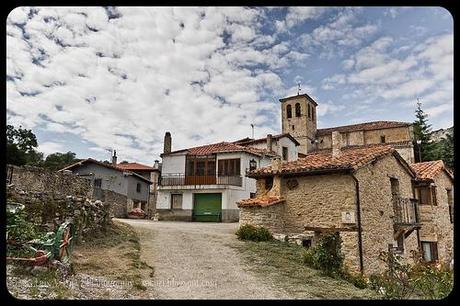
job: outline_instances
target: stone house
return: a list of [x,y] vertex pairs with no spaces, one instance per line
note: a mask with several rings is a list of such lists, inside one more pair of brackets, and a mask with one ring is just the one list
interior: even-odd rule
[[439,260],[448,263],[453,259],[453,212],[454,208],[453,195],[453,175],[445,166],[441,160],[411,164],[416,174],[415,186],[416,196],[419,204],[421,228],[420,233],[421,249],[425,260],[430,262]]
[[149,199],[148,204],[145,211],[150,219],[153,216],[155,212],[158,184],[159,179],[161,170],[160,165],[157,159],[152,167],[142,164],[136,162],[130,163],[120,163],[116,165],[119,168],[136,173],[142,176],[152,182],[150,186],[149,193]]
[[257,139],[243,139],[233,142],[222,142],[174,151],[171,150],[172,138],[168,131],[165,135],[164,151],[161,155],[162,159],[162,169],[159,183],[156,210],[161,220],[211,221],[218,222],[236,222],[239,218],[239,212],[236,202],[242,199],[255,195],[256,189],[255,180],[244,176],[247,170],[254,169],[268,165],[273,157],[279,156],[288,161],[297,159],[297,141],[290,135],[269,135],[265,138]]
[[70,165],[58,171],[70,171],[81,176],[86,176],[91,179],[93,187],[93,198],[112,203],[112,212],[115,217],[126,217],[128,211],[138,206],[145,211],[149,198],[149,190],[152,183],[150,180],[134,172],[117,167],[116,162],[116,154],[113,158],[112,164],[100,162],[91,158],[85,159]]
[[240,225],[247,224],[265,226],[275,234],[303,236],[303,246],[313,245],[322,234],[329,232],[338,232],[343,242],[342,250],[345,255],[345,263],[350,269],[370,274],[381,271],[386,266],[377,258],[380,252],[389,250],[400,253],[406,260],[411,260],[411,252],[418,249],[418,231],[420,227],[416,202],[412,185],[415,173],[394,147],[387,145],[374,145],[351,147],[341,147],[340,132],[332,132],[332,148],[311,153],[294,161],[283,161],[275,158],[270,166],[259,168],[248,173],[248,177],[257,179],[257,188],[256,197],[242,200],[237,203],[240,210]]
[[332,144],[332,131],[340,132],[343,146],[363,146],[375,144],[389,144],[394,147],[403,158],[409,163],[414,163],[413,128],[411,123],[394,121],[379,121],[327,128],[318,129],[317,124],[316,107],[319,105],[307,94],[300,94],[280,99],[281,105],[282,133],[290,133],[300,144],[298,150],[300,158],[311,152],[323,149],[330,149]]

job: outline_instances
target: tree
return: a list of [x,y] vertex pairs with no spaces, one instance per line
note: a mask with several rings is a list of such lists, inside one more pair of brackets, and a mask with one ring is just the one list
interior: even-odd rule
[[[430,133],[431,135],[431,126],[428,122],[428,116],[421,107],[421,103],[417,101],[417,108],[415,114],[416,119],[414,122],[414,134],[415,138],[414,141],[414,145],[417,151],[421,150],[420,154],[421,156],[421,160],[418,160],[418,153],[416,158],[419,162],[433,160],[436,158],[434,150],[434,146],[431,140]],[[421,141],[421,144],[418,144],[417,141]]]
[[69,165],[78,161],[75,157],[77,157],[75,153],[69,151],[69,152],[65,153],[61,153],[57,152],[52,154],[49,154],[46,158],[43,164],[44,167],[53,170],[59,170]]
[[7,163],[17,165],[19,166],[28,164],[29,165],[40,165],[43,159],[43,154],[34,149],[38,146],[36,137],[31,130],[24,129],[20,126],[17,130],[13,125],[7,125]]
[[452,171],[453,171],[454,167],[454,148],[453,135],[449,134],[446,134],[446,137],[442,138],[440,142],[440,146],[441,146],[440,150],[440,154],[439,158],[442,159],[446,166]]

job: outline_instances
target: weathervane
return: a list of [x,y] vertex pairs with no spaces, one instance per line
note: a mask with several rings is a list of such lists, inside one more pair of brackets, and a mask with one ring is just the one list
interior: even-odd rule
[[251,124],[252,132],[252,139],[254,139],[254,124],[251,123],[250,126]]
[[298,90],[297,95],[300,95],[301,88],[301,84],[299,80],[298,85]]

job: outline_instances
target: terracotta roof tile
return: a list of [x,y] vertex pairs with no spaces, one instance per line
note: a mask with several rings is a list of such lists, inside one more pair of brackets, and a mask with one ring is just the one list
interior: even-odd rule
[[69,170],[75,167],[83,165],[85,163],[92,163],[108,168],[116,170],[121,172],[125,172],[137,177],[142,180],[147,182],[151,185],[153,183],[149,180],[138,174],[127,169],[124,169],[117,166],[112,165],[112,164],[101,162],[91,158],[87,158],[87,159],[82,160],[67,166],[59,170],[60,171]]
[[451,172],[446,168],[442,160],[438,160],[434,161],[430,161],[418,163],[414,163],[410,165],[415,172],[416,174],[416,179],[421,181],[428,180],[434,180],[434,179],[438,174],[444,170],[452,178],[454,177],[453,176]]
[[135,163],[120,163],[116,165],[119,168],[126,170],[145,170],[154,171],[159,170],[152,167],[142,164],[134,162]]
[[[233,143],[245,146],[250,144],[262,142],[266,142],[267,141],[267,137],[265,137],[257,139],[253,139],[246,137],[248,138],[241,139],[233,142]],[[284,134],[273,135],[272,138],[272,139],[276,140],[283,137],[287,137],[291,139],[292,141],[298,145],[300,145],[300,144],[292,135],[288,133],[284,133]]]
[[273,205],[281,203],[285,201],[286,200],[282,197],[278,196],[269,196],[265,195],[259,197],[247,199],[239,200],[241,201],[237,202],[238,207],[264,207]]
[[394,154],[397,151],[392,147],[388,145],[376,145],[372,146],[363,146],[351,148],[342,148],[341,154],[337,156],[332,156],[331,150],[325,150],[308,154],[304,157],[294,161],[285,162],[281,162],[281,170],[273,170],[271,165],[251,171],[248,175],[249,177],[253,177],[276,174],[303,173],[311,173],[323,171],[355,170],[380,157],[390,153]]
[[402,127],[413,125],[407,122],[391,121],[375,121],[373,122],[367,122],[358,124],[342,126],[327,128],[322,129],[318,129],[316,135],[318,136],[322,136],[330,134],[334,131],[338,131],[342,133],[344,132],[348,132],[366,130],[371,130]]
[[[217,153],[232,152],[245,152],[257,155],[262,155],[262,154],[274,156],[276,154],[265,149],[260,149],[251,147],[247,147],[239,145],[234,143],[226,142],[217,143],[195,147],[190,148],[171,152],[169,154],[181,152],[186,152],[191,155],[208,155]],[[162,155],[167,155],[166,153]]]

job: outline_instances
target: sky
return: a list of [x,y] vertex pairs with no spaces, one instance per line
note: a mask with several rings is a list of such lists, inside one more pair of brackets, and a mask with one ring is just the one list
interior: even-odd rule
[[110,160],[111,150],[117,150],[118,159],[152,165],[162,152],[165,131],[171,132],[173,150],[211,143],[251,137],[253,123],[255,138],[281,133],[280,98],[297,94],[298,86],[317,101],[318,128],[323,128],[379,120],[413,121],[418,98],[434,130],[453,126],[453,19],[448,11],[439,7],[161,7],[19,7],[11,11],[7,19],[7,124],[30,129],[36,134],[39,145],[38,150],[45,154],[72,151],[80,158],[91,157],[100,160]]

